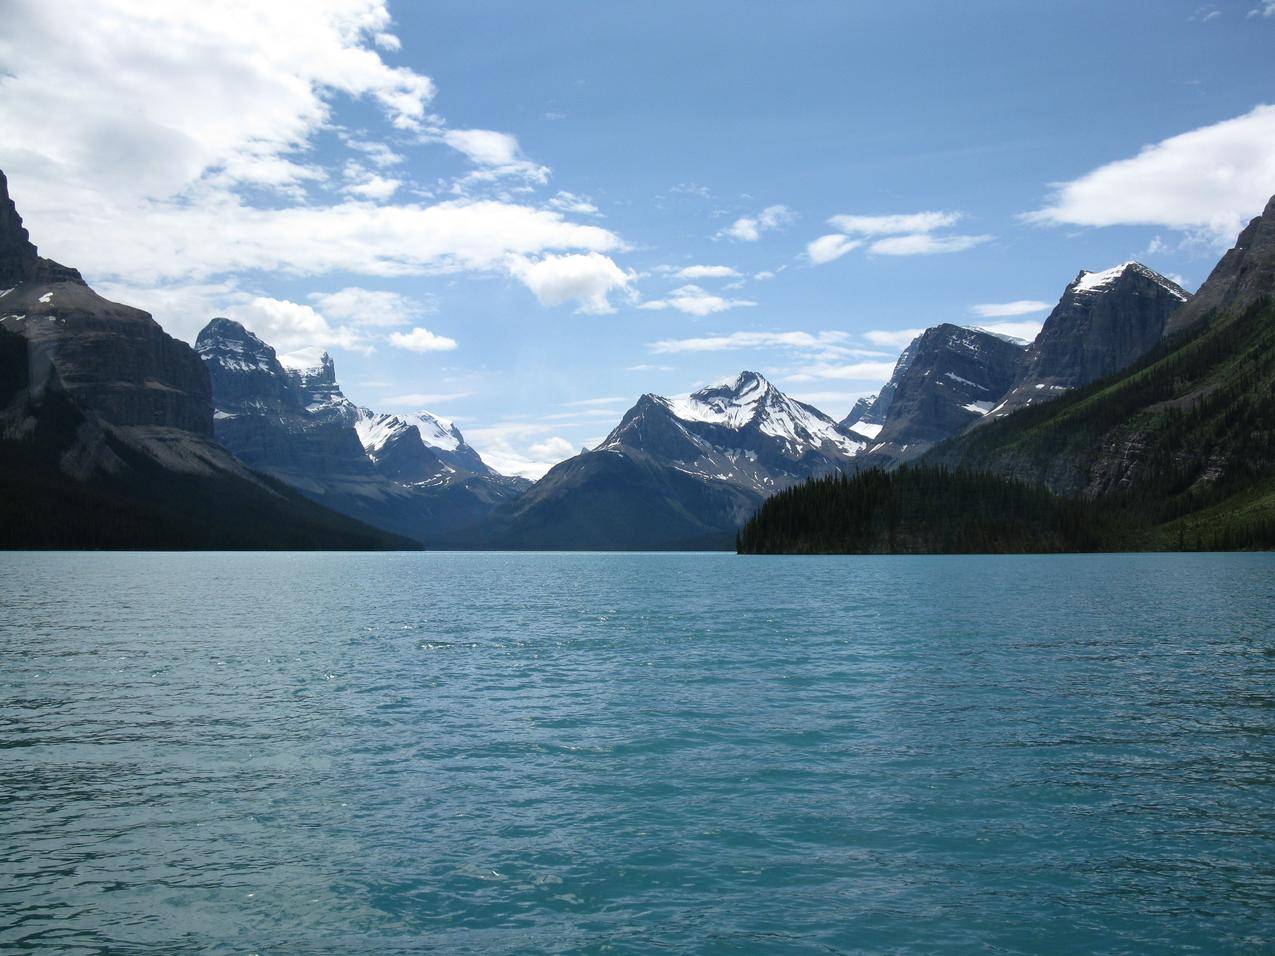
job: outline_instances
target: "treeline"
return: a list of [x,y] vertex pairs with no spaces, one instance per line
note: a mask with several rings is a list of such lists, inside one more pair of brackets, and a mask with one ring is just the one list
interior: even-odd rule
[[1104,516],[1090,503],[1054,496],[1043,488],[992,476],[929,466],[903,466],[892,472],[875,469],[818,478],[771,496],[737,535],[737,551],[742,554],[895,553],[1021,553],[1095,551],[1117,536],[1116,529],[1106,527]]

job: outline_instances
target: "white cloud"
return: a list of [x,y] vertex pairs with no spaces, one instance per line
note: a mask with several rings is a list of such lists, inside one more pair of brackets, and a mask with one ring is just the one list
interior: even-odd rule
[[678,278],[686,280],[696,280],[720,278],[738,278],[742,275],[735,269],[729,266],[721,265],[692,265],[680,269],[675,273]]
[[882,382],[889,379],[896,363],[892,361],[866,361],[846,364],[821,362],[803,367],[786,377],[786,381],[797,382],[804,382],[822,379],[845,381]]
[[698,286],[691,284],[674,290],[661,300],[652,300],[642,303],[638,308],[658,311],[672,308],[684,313],[700,317],[741,307],[751,307],[756,305],[754,301],[738,299],[729,299],[710,293]]
[[772,271],[764,270],[754,274],[753,279],[757,281],[767,281],[775,278],[776,273]]
[[1031,314],[1049,310],[1052,306],[1047,302],[1035,300],[1016,300],[1011,302],[978,304],[972,306],[970,311],[981,317],[1010,317]]
[[1050,205],[1025,216],[1030,222],[1089,226],[1146,225],[1204,232],[1219,244],[1228,244],[1247,220],[1261,212],[1275,188],[1275,105],[1261,105],[1244,115],[1177,135],[1143,148],[1136,156],[1103,165],[1075,180],[1057,185]]
[[386,396],[378,400],[377,405],[390,409],[411,411],[472,397],[473,392],[454,392],[452,393],[411,393]]
[[953,253],[964,251],[992,240],[992,235],[961,235],[937,236],[927,233],[915,233],[884,238],[873,242],[868,248],[868,252],[881,255],[900,256]]
[[848,334],[840,331],[828,331],[812,333],[802,331],[772,332],[737,331],[723,335],[677,339],[664,339],[651,343],[650,350],[658,354],[670,354],[692,352],[710,352],[746,349],[772,349],[776,348],[793,350],[827,352],[843,355],[858,354],[875,356],[881,353],[847,348],[843,345],[849,338]]
[[985,331],[1001,335],[1005,335],[1029,342],[1033,340],[1040,331],[1043,325],[1041,321],[1025,321],[1021,322],[1003,322],[984,324],[977,327]]
[[522,154],[517,138],[507,133],[483,129],[447,130],[442,134],[443,142],[462,153],[483,171],[472,178],[485,178],[510,175],[521,176],[538,183],[548,182],[549,169],[527,160]]
[[325,315],[332,319],[350,322],[356,325],[390,327],[409,324],[411,320],[434,310],[432,304],[426,304],[395,292],[354,287],[347,287],[332,293],[312,293],[307,297]]
[[0,153],[7,174],[25,187],[31,207],[59,209],[59,189],[68,203],[81,195],[111,195],[123,205],[143,199],[172,197],[208,173],[223,182],[275,186],[295,184],[315,174],[297,159],[299,148],[329,120],[332,94],[373,100],[391,124],[404,130],[420,127],[435,91],[431,79],[409,69],[388,66],[367,43],[390,26],[389,13],[383,0],[336,0],[318,6],[301,0],[262,3],[240,0],[161,4],[118,0],[68,6],[43,0],[14,0],[5,6],[5,29],[0,37],[0,127],[7,131]]
[[862,241],[849,238],[841,234],[829,234],[807,243],[806,253],[811,262],[816,265],[829,263],[843,256],[854,249],[862,245]]
[[863,333],[864,340],[874,345],[885,347],[893,347],[901,350],[911,343],[917,337],[926,330],[919,328],[914,329],[892,330],[873,330]]
[[847,238],[847,234],[858,236],[882,236],[868,246],[867,251],[874,254],[900,256],[960,252],[994,239],[990,235],[933,235],[934,231],[951,226],[964,217],[958,212],[926,211],[917,213],[866,216],[862,215],[835,215],[828,220],[829,224],[841,231],[842,235],[832,234],[821,237],[808,244],[806,254],[814,265],[831,262],[863,244],[864,240]]
[[[516,173],[535,181],[548,173],[522,156],[515,137],[488,130],[448,130],[428,111],[436,89],[428,76],[383,62],[380,51],[397,48],[385,0],[275,0],[269,3],[236,0],[159,4],[122,0],[67,5],[43,0],[10,0],[0,37],[0,166],[42,252],[80,268],[95,284],[154,289],[153,299],[190,297],[178,288],[212,287],[239,273],[414,275],[470,271],[507,273],[518,257],[614,251],[624,244],[605,228],[568,221],[562,208],[537,208],[508,199],[398,202],[407,180],[384,171],[404,161],[388,141],[447,140],[480,167],[471,176]],[[372,104],[363,122],[390,130],[347,132],[334,117],[352,99]],[[334,158],[313,148],[323,133],[349,153]],[[258,202],[261,189],[275,192],[268,202]]]
[[610,396],[560,403],[564,407],[572,407],[576,408],[608,405],[612,405],[629,401],[625,397],[619,396]]
[[491,467],[504,474],[521,476],[534,480],[543,476],[555,463],[573,455],[577,447],[556,434],[564,425],[542,422],[510,422],[492,426],[467,428],[465,433],[467,442],[474,447]]
[[1263,0],[1260,6],[1252,9],[1248,12],[1247,16],[1251,18],[1260,16],[1265,17],[1275,17],[1275,0]]
[[333,327],[324,316],[308,305],[266,296],[254,296],[225,310],[228,317],[235,319],[281,353],[310,348],[321,349],[336,347],[365,352],[373,350],[366,339],[357,332],[346,327]]
[[777,204],[767,207],[754,216],[741,217],[717,234],[717,238],[725,237],[741,241],[757,241],[766,232],[773,231],[795,220],[796,216],[789,208],[781,204]]
[[132,305],[150,312],[169,334],[193,344],[198,333],[212,317],[225,315],[233,305],[247,303],[253,296],[239,288],[235,281],[228,281],[160,286],[109,282],[95,283],[95,289],[107,299]]
[[566,213],[582,215],[600,215],[600,210],[589,198],[565,191],[560,191],[547,203],[553,208]]
[[346,136],[342,138],[348,147],[363,154],[366,160],[379,168],[387,168],[404,162],[404,156],[396,152],[389,146],[382,142]]
[[[253,208],[232,197],[222,197],[205,205],[150,204],[119,220],[85,220],[70,209],[49,224],[54,228],[36,233],[44,249],[90,273],[124,277],[135,284],[201,279],[230,272],[258,270],[310,275],[339,272],[394,276],[508,269],[510,254],[525,255],[564,249],[612,250],[623,246],[617,236],[599,227],[568,222],[557,212],[495,201],[452,201],[429,205],[375,205],[353,202],[330,206],[301,206],[272,209]],[[47,245],[42,238],[46,231],[55,235]]]
[[626,371],[638,373],[651,372],[671,372],[675,370],[674,366],[649,364],[637,364],[626,368]]
[[607,314],[615,312],[608,299],[609,292],[628,288],[631,276],[620,269],[612,259],[596,252],[585,254],[549,255],[535,261],[521,256],[511,260],[510,271],[532,291],[543,305],[556,306],[571,301],[580,303],[577,311],[590,314]]
[[364,200],[382,201],[390,199],[404,182],[400,179],[387,177],[370,171],[359,163],[351,161],[346,164],[345,175],[348,181],[342,190],[348,194]]
[[559,436],[555,436],[532,444],[529,448],[530,454],[537,458],[556,461],[563,460],[572,456],[577,450],[576,446],[569,441]]
[[962,214],[955,212],[927,211],[918,213],[870,216],[845,214],[832,216],[828,221],[830,225],[844,233],[862,235],[890,235],[904,233],[926,233],[953,225],[962,218]]
[[394,332],[389,335],[388,340],[394,346],[401,349],[418,352],[450,351],[457,348],[457,343],[454,339],[436,334],[422,327],[415,327],[408,332]]

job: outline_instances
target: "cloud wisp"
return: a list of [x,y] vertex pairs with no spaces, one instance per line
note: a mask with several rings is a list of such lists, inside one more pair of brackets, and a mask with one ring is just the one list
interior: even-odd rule
[[839,214],[828,218],[827,224],[840,231],[822,236],[808,243],[805,252],[806,261],[816,266],[832,262],[861,247],[870,255],[902,256],[944,254],[965,251],[995,239],[992,235],[939,234],[935,232],[951,227],[963,218],[963,213],[942,211],[923,211],[915,213],[876,215]]

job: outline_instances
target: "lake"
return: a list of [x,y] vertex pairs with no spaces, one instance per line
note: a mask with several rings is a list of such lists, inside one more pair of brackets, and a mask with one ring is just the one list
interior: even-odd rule
[[742,558],[727,554],[7,554],[0,568],[0,949],[404,953],[1254,952],[1275,949],[1275,554]]

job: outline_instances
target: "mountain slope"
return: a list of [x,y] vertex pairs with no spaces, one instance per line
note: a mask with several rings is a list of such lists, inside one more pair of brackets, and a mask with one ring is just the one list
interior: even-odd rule
[[1190,296],[1181,287],[1138,262],[1127,262],[1102,272],[1083,271],[1068,285],[1037,336],[1024,353],[1012,389],[981,422],[985,423],[1005,416],[1022,407],[1056,398],[1059,394],[1125,368],[1146,354],[1161,340],[1169,318]]
[[457,429],[423,412],[414,422],[356,407],[341,391],[331,357],[324,353],[311,363],[285,365],[273,348],[235,321],[216,317],[199,334],[196,347],[209,371],[216,408],[214,425],[218,439],[253,468],[277,478],[324,506],[373,525],[434,546],[442,534],[477,523],[498,505],[518,495],[529,483],[495,474],[465,442]]
[[818,410],[787,397],[757,373],[745,371],[731,381],[705,388],[683,399],[644,394],[600,445],[554,467],[520,499],[493,512],[479,539],[485,546],[523,548],[634,549],[730,546],[735,530],[767,495],[811,476],[836,472],[865,447],[864,439],[847,432]]
[[984,416],[1003,398],[1015,379],[1024,350],[1022,345],[985,331],[942,323],[923,332],[903,352],[888,383],[872,406],[860,414],[858,422],[848,427],[865,434],[864,424],[880,424],[871,446],[856,460],[859,467],[889,466],[918,457],[933,445],[957,433]]
[[214,441],[210,383],[202,364],[190,347],[168,336],[148,313],[101,298],[87,286],[77,271],[39,257],[7,191],[7,181],[0,172],[0,278],[11,286],[0,288],[0,344],[5,372],[0,382],[0,515],[0,544],[6,547],[357,548],[403,547],[409,543],[330,514],[249,470]]
[[[926,456],[925,462],[1036,481],[1061,494],[1078,494],[1125,509],[1144,523],[1173,535],[1185,525],[1200,533],[1219,535],[1231,525],[1227,502],[1244,502],[1245,522],[1260,521],[1267,508],[1265,489],[1275,471],[1275,226],[1275,199],[1253,220],[1198,293],[1172,317],[1178,329],[1132,368],[1039,406],[1030,407],[947,442]],[[1208,529],[1186,516],[1208,510],[1218,522]]]

